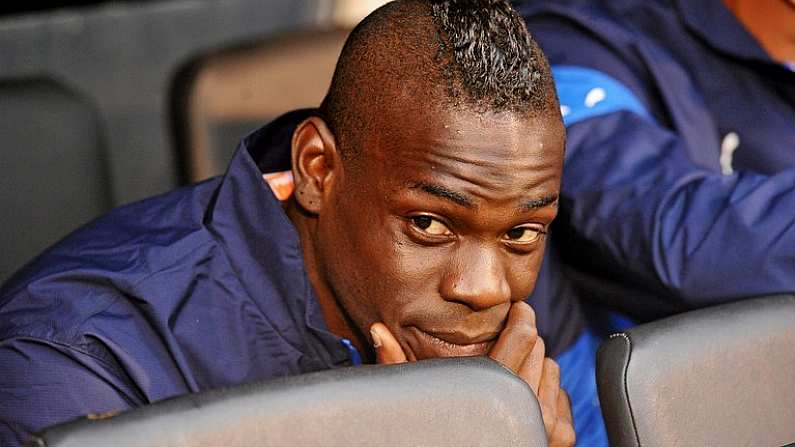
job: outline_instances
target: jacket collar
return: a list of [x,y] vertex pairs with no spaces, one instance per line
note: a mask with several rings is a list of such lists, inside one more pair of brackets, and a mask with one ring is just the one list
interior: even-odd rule
[[314,112],[310,110],[299,110],[282,116],[245,137],[239,145],[219,188],[205,220],[206,225],[219,241],[249,297],[253,299],[261,312],[285,340],[301,352],[306,353],[306,369],[322,369],[347,363],[350,359],[349,351],[341,342],[341,338],[331,333],[327,328],[317,299],[305,272],[299,235],[278,201],[262,178],[263,172],[290,170],[291,138],[295,126]]
[[775,63],[752,35],[748,32],[744,26],[724,4],[722,0],[675,0],[676,7],[683,21],[690,31],[698,35],[709,45],[715,49],[729,55],[744,59],[761,61],[769,63]]

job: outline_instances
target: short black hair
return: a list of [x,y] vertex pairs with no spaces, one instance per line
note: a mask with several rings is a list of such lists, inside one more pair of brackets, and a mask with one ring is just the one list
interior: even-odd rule
[[511,112],[524,115],[539,115],[543,113],[560,113],[547,60],[530,35],[522,18],[511,6],[508,0],[396,0],[377,9],[354,28],[343,47],[329,90],[320,107],[320,114],[334,134],[344,158],[349,159],[359,151],[358,136],[375,129],[378,113],[387,107],[411,109],[413,105],[421,107],[446,106],[460,107],[479,112]]

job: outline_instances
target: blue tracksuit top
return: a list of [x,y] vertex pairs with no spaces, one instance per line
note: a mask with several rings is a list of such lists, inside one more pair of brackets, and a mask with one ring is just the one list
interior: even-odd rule
[[9,280],[0,291],[0,446],[18,445],[27,432],[90,413],[127,409],[185,393],[351,364],[351,354],[340,338],[328,332],[304,270],[298,235],[265,182],[255,161],[267,171],[290,169],[290,136],[300,113],[291,114],[263,130],[248,136],[235,156],[226,175],[115,210],[67,237]]

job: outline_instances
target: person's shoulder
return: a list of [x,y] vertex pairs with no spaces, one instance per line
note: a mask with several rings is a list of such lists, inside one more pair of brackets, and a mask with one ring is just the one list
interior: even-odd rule
[[[41,346],[48,346],[56,351],[75,351],[87,353],[93,351],[90,337],[86,337],[83,328],[96,315],[105,311],[124,295],[105,288],[93,287],[87,283],[78,284],[60,283],[56,280],[29,285],[3,297],[0,303],[0,348],[11,345],[20,341]],[[118,315],[126,319],[130,315]],[[94,353],[95,358],[101,356]]]
[[79,332],[77,328],[102,309],[111,305],[114,301],[132,296],[135,285],[144,279],[176,262],[184,262],[190,254],[213,242],[203,227],[202,219],[217,181],[212,181],[179,189],[118,208],[80,228],[42,253],[10,278],[0,289],[0,339],[18,336],[37,338],[47,338],[68,344],[74,342],[73,335]]
[[[678,35],[683,33],[681,20],[675,0],[544,0],[529,2],[520,9],[531,32],[553,67],[559,92],[568,98],[574,97],[593,113],[586,98],[588,93],[608,91],[608,86],[614,86],[617,94],[608,95],[612,98],[636,97],[637,103],[658,119],[664,119],[667,114],[664,103],[659,100],[659,78],[654,74],[662,66],[667,67],[679,64],[665,45],[661,45],[660,35]],[[562,82],[568,72],[576,72],[572,82]],[[603,102],[601,96],[596,96],[596,103]]]
[[645,16],[660,18],[673,19],[680,15],[676,0],[530,0],[519,4],[517,10],[525,17],[548,14],[557,15],[575,16],[596,21],[610,21],[621,27]]
[[[599,39],[608,41],[615,46],[632,43],[648,37],[651,32],[665,34],[667,29],[681,30],[682,22],[674,0],[544,0],[542,1],[531,1],[520,6],[519,10],[528,22],[531,30],[546,23],[554,23],[556,26],[545,29],[545,33],[558,31],[562,35],[569,33],[574,27]],[[565,44],[566,39],[562,39],[561,44]]]
[[134,281],[136,277],[148,274],[159,267],[158,259],[145,256],[149,250],[161,250],[166,247],[173,247],[174,242],[192,235],[199,240],[203,231],[203,217],[218,180],[210,181],[178,189],[117,208],[79,228],[44,251],[11,277],[0,289],[0,307],[8,296],[29,285],[45,283],[76,275],[87,279],[99,276],[108,276],[123,280]]

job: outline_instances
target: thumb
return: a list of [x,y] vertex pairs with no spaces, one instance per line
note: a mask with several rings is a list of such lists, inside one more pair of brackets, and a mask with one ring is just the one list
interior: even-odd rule
[[390,364],[403,363],[407,361],[405,354],[396,339],[385,325],[381,322],[372,324],[370,331],[376,356],[376,360],[378,364]]

